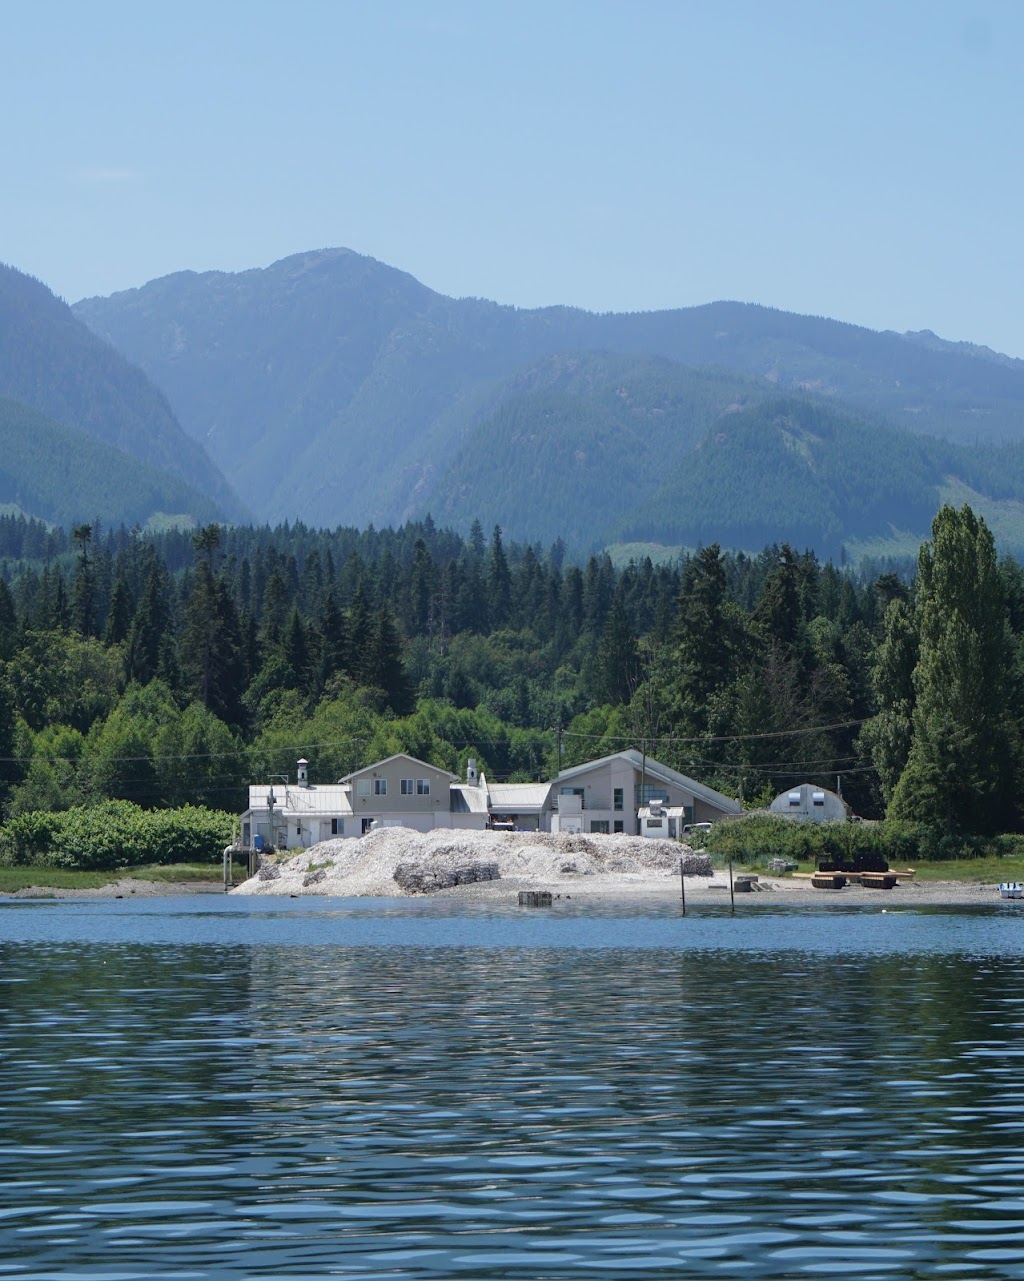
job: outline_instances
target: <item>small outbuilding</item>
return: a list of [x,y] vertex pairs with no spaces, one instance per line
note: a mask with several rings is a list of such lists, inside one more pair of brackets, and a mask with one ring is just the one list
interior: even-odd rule
[[809,783],[805,783],[781,793],[770,803],[770,812],[794,819],[816,822],[827,821],[844,821],[852,816],[852,809],[841,796],[836,793]]

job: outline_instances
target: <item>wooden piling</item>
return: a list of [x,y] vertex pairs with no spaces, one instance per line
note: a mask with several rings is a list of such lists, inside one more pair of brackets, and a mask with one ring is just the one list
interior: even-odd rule
[[685,885],[684,872],[684,862],[683,858],[680,858],[680,883],[681,891],[682,913],[685,917],[686,911]]
[[729,863],[729,881],[731,908],[733,915],[735,911],[735,896],[733,870],[733,862],[730,856]]

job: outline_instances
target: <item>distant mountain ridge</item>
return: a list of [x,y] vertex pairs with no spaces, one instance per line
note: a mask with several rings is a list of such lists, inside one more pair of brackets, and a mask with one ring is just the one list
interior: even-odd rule
[[[196,516],[217,512],[238,519],[246,511],[201,445],[182,430],[166,399],[142,371],[75,317],[70,308],[38,280],[0,263],[0,396],[40,415],[50,422],[103,444],[166,475],[160,482],[151,474],[142,489],[196,505]],[[141,476],[137,469],[117,466],[118,474]],[[85,443],[74,442],[76,456],[89,452]],[[36,492],[35,478],[26,477],[26,491]],[[59,454],[50,458],[50,466],[60,466],[65,460]],[[72,435],[64,434],[60,440],[71,450]],[[65,473],[64,484],[78,479]],[[133,497],[128,506],[138,510]],[[6,422],[12,421],[9,405]]]
[[[429,511],[460,523],[498,519],[513,536],[544,539],[554,530],[585,547],[624,535],[673,541],[700,525],[700,538],[732,539],[725,512],[743,513],[744,538],[786,538],[785,515],[773,501],[772,472],[787,457],[791,475],[817,490],[816,517],[803,523],[831,541],[920,526],[921,512],[951,477],[961,483],[972,466],[996,488],[1005,483],[984,460],[998,444],[1024,440],[1024,362],[929,334],[878,333],[836,321],[725,301],[666,312],[597,315],[564,306],[524,311],[477,299],[448,299],[402,272],[347,250],[303,253],[241,274],[180,272],[130,291],[77,303],[73,313],[142,368],[165,394],[182,424],[233,480],[262,520],[301,518],[316,525],[391,523]],[[907,488],[930,497],[873,501],[867,487],[891,482],[857,456],[865,448],[907,462]],[[780,432],[776,422],[789,417],[798,430]],[[992,501],[1024,500],[1022,488]],[[720,436],[730,445],[713,467]],[[916,450],[908,443],[914,436],[934,443]]]
[[156,518],[171,518],[183,523],[204,523],[217,520],[221,510],[216,502],[179,477],[144,462],[76,428],[69,428],[17,402],[0,397],[0,505],[13,504],[26,513],[65,528],[100,517],[105,523],[144,524]]

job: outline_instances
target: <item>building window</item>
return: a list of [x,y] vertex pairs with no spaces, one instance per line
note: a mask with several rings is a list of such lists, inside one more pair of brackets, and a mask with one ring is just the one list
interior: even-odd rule
[[619,834],[624,833],[624,826],[622,820],[615,820],[613,828],[614,833]]
[[637,808],[650,805],[651,801],[660,801],[667,804],[670,798],[667,790],[662,786],[647,784],[643,786],[637,786]]
[[374,787],[373,790],[376,796],[387,796],[387,778],[377,778],[373,780]]
[[410,796],[414,794],[414,780],[410,779],[401,779],[401,795],[406,796]]
[[590,833],[609,834],[609,822],[606,820],[592,820],[590,824]]
[[430,794],[430,783],[428,779],[418,779],[417,781],[416,788],[417,794],[421,796],[426,796]]
[[788,802],[791,807],[799,807],[801,803],[801,795],[799,791],[791,791],[788,796]]
[[624,788],[613,788],[613,809],[616,811],[622,811],[624,807]]
[[335,817],[331,819],[331,834],[335,836],[342,834],[342,829],[343,821]]
[[373,828],[374,819],[369,817],[362,817],[362,834],[365,835]]
[[371,793],[371,780],[367,779],[359,779],[357,782],[357,794],[360,796],[369,796]]
[[663,827],[663,820],[660,818],[647,818],[645,826],[649,829],[659,829]]
[[817,791],[812,793],[812,797],[813,805],[816,806],[823,807],[825,803],[825,797],[824,792],[819,792]]

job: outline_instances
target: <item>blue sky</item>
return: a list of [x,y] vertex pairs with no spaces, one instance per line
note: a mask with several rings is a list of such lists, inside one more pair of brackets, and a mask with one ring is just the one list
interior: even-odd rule
[[403,269],[445,294],[483,296],[522,306],[565,302],[596,310],[640,310],[734,298],[896,330],[926,328],[1024,357],[1024,272],[1021,250],[1024,5],[1012,0],[815,0],[634,0],[628,4],[575,0],[439,0],[369,4],[257,0],[5,1],[0,7],[6,57],[0,84],[4,177],[0,190],[0,258],[39,277],[68,300],[132,286],[179,269],[245,270],[309,248],[343,245]]

